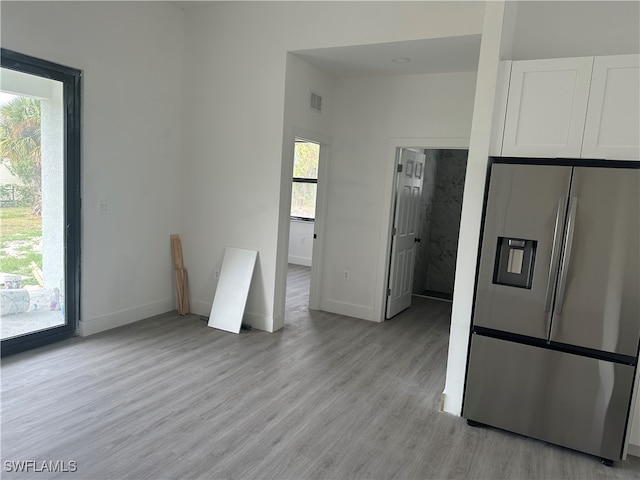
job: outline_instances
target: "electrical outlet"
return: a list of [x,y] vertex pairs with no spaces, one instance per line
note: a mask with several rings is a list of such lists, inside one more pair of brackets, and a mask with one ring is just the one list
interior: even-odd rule
[[350,279],[350,274],[349,270],[345,269],[343,273],[343,279],[347,281]]
[[98,205],[99,210],[99,214],[106,215],[110,213],[110,206],[109,201],[105,200],[101,200]]
[[218,280],[220,275],[220,268],[215,268],[214,273],[214,279]]

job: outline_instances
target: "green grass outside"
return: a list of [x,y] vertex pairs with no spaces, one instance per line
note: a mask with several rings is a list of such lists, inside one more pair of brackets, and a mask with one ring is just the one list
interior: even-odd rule
[[13,242],[19,241],[34,242],[42,236],[42,225],[41,218],[33,215],[30,207],[12,207],[8,208],[0,208],[0,272],[30,277],[22,280],[23,285],[38,285],[37,280],[33,277],[30,265],[33,261],[42,270],[42,254],[38,252],[33,252],[29,245],[23,245],[14,249],[24,258],[15,258],[7,255],[6,250]]

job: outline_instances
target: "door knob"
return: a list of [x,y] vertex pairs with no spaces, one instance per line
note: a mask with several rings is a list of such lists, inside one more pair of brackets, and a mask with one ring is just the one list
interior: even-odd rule
[[414,242],[418,243],[421,242],[421,239],[416,237],[415,239],[414,237]]

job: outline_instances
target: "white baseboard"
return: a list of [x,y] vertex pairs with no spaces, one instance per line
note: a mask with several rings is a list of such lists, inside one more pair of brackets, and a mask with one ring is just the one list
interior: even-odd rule
[[80,320],[79,325],[79,333],[82,337],[94,334],[134,322],[157,315],[168,312],[174,309],[173,298],[166,298],[155,302],[123,310],[98,317]]
[[[243,316],[243,323],[247,324],[256,329],[269,332],[273,332],[273,319],[264,315],[252,313],[253,312],[245,312]],[[190,309],[193,314],[209,317],[211,310],[212,302],[206,302],[195,300],[190,300]]]
[[628,444],[627,454],[630,455],[637,457],[640,457],[640,446],[638,445]]
[[302,257],[290,255],[288,257],[288,263],[298,265],[309,266],[309,268],[312,264],[312,258]]
[[353,304],[327,299],[322,299],[320,305],[320,310],[328,312],[376,322],[380,322],[376,318],[372,307]]

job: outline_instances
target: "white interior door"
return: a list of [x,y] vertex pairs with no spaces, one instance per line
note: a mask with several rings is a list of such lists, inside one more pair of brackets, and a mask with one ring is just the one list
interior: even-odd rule
[[411,150],[401,149],[396,184],[396,197],[389,278],[386,317],[390,318],[410,307],[411,303],[413,276],[415,263],[416,243],[420,240],[416,238],[418,211],[422,190],[424,170],[425,155]]

